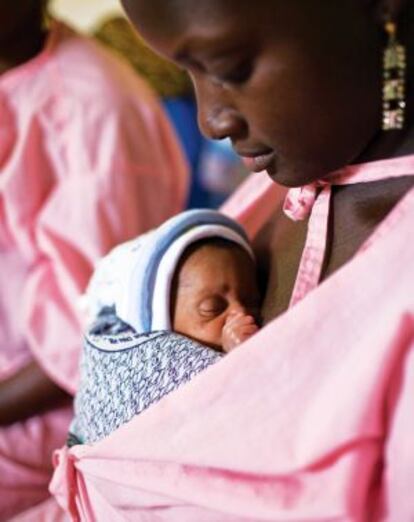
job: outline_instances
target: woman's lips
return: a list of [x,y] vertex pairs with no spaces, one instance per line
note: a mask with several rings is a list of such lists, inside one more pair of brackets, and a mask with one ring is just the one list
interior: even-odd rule
[[266,169],[270,175],[274,174],[275,169],[276,165],[276,154],[272,151],[266,153],[257,155],[252,157],[247,157],[245,156],[242,158],[245,165],[248,169],[254,172],[260,172]]

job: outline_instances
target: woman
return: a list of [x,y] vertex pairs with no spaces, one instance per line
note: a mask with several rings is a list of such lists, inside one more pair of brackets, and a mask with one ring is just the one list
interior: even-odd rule
[[78,358],[81,341],[81,316],[78,303],[96,261],[114,245],[154,226],[183,208],[186,194],[187,168],[170,126],[157,101],[146,85],[125,66],[91,41],[77,35],[64,25],[52,21],[49,31],[44,27],[45,1],[23,0],[18,2],[3,2],[0,11],[0,256],[1,264],[0,333],[0,521],[45,498],[50,477],[52,450],[64,443],[71,414],[70,397],[76,389]]
[[414,502],[411,490],[414,473],[413,427],[412,418],[414,382],[414,289],[412,229],[414,218],[414,91],[410,81],[414,71],[414,4],[400,0],[344,0],[329,2],[322,0],[258,1],[123,0],[124,6],[143,37],[159,52],[190,70],[197,94],[200,124],[206,134],[217,139],[228,137],[253,170],[265,169],[274,181],[292,187],[283,206],[288,216],[304,224],[290,222],[278,208],[276,191],[257,174],[225,208],[249,226],[269,276],[263,311],[267,325],[235,352],[92,448],[80,446],[61,452],[52,487],[60,503],[74,519],[94,520],[110,512],[113,519],[254,521],[263,520],[351,521],[382,520],[406,522],[414,518]]

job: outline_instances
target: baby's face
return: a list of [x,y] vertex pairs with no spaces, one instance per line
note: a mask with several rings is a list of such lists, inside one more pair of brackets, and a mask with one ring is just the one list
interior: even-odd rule
[[246,252],[236,245],[224,248],[213,244],[207,244],[194,251],[184,262],[176,277],[176,287],[172,313],[173,330],[194,339],[215,349],[222,349],[222,333],[225,322],[229,315],[238,312],[243,312],[253,316],[258,319],[260,302],[260,298],[257,281],[255,264]]

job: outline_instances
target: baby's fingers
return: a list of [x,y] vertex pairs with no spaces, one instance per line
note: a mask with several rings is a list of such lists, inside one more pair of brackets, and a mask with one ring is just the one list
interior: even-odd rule
[[259,328],[255,323],[248,322],[244,324],[228,324],[224,326],[223,333],[223,347],[224,351],[228,352],[257,332]]
[[248,325],[243,325],[238,331],[240,336],[241,335],[252,335],[258,331],[259,329],[257,325],[255,324],[246,324]]
[[225,324],[234,327],[238,325],[241,325],[256,324],[255,319],[253,316],[244,314],[245,313],[239,312],[234,314],[230,314],[227,319]]

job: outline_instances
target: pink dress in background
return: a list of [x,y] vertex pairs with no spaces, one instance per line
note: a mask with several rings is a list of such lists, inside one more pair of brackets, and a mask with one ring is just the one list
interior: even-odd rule
[[[65,519],[52,503],[39,513],[37,521],[141,522],[412,522],[414,518],[414,268],[414,188],[395,207],[363,247],[351,260],[233,352],[96,444],[64,448],[55,454],[57,468],[50,488],[67,515]],[[261,177],[251,177],[239,195],[225,206],[235,217],[239,206],[241,220],[258,230],[260,223],[254,216],[254,208],[266,220],[263,202],[280,201],[280,193]],[[346,172],[368,177],[375,171],[374,179],[414,173],[414,156],[348,168]],[[301,260],[313,270],[313,246]],[[314,223],[323,222],[323,211],[310,218]],[[294,201],[295,190],[287,201]]]
[[[157,100],[144,82],[124,64],[90,40],[75,34],[62,24],[54,23],[44,50],[32,60],[0,76],[0,287],[0,380],[10,377],[34,357],[52,380],[72,394],[76,389],[81,338],[80,316],[77,305],[97,259],[115,245],[157,225],[184,207],[187,191],[187,166],[172,129]],[[51,452],[64,443],[71,414],[70,409],[61,409],[0,429],[0,520],[45,498],[51,471]]]

